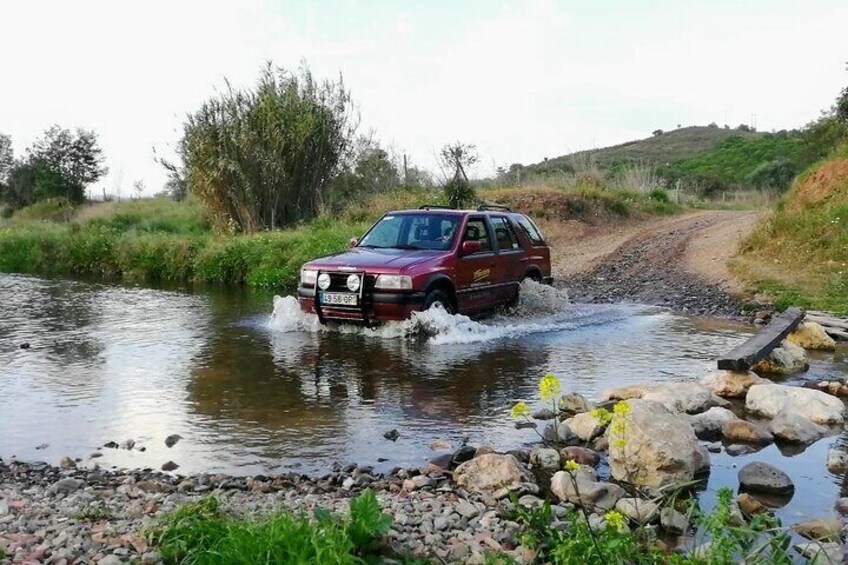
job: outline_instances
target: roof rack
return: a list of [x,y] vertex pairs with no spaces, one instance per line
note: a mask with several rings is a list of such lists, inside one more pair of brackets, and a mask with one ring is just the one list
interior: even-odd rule
[[488,203],[480,203],[477,208],[477,211],[497,210],[498,211],[513,212],[508,206],[496,204]]
[[455,210],[455,208],[449,206],[433,205],[424,205],[419,207],[420,210],[443,209],[446,210]]

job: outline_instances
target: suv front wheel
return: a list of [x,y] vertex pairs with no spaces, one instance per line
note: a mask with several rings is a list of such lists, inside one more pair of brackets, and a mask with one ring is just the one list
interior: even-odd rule
[[424,311],[428,310],[432,307],[437,306],[441,307],[450,314],[455,314],[455,309],[451,301],[445,292],[439,289],[435,289],[426,294],[424,305]]

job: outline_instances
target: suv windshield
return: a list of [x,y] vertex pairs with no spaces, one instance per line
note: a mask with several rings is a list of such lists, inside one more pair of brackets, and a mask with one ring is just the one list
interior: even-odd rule
[[357,247],[441,250],[450,249],[460,220],[458,215],[423,212],[420,213],[389,214],[383,217],[361,240]]

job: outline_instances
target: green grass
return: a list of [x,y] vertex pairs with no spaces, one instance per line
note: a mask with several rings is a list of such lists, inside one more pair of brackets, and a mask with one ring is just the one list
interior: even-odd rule
[[350,501],[350,516],[336,516],[321,510],[311,517],[284,512],[264,518],[238,518],[226,515],[215,498],[208,498],[196,503],[191,503],[164,517],[159,525],[147,533],[150,543],[157,547],[165,563],[187,565],[219,565],[304,564],[308,563],[335,564],[362,564],[381,549],[381,539],[391,527],[391,518],[381,512],[378,501],[370,490]]
[[[244,285],[291,290],[296,286],[300,267],[309,260],[344,250],[351,237],[359,236],[384,212],[395,209],[416,208],[424,204],[444,204],[441,191],[431,190],[407,190],[378,195],[334,216],[324,216],[294,228],[248,234],[220,234],[213,232],[201,206],[193,201],[178,203],[165,199],[91,205],[74,210],[63,208],[61,218],[56,217],[56,204],[43,204],[17,211],[6,226],[0,226],[0,272],[69,276],[82,276],[141,283]],[[559,219],[581,219],[595,221],[628,216],[634,213],[664,214],[678,211],[678,207],[659,194],[648,195],[590,187],[566,190],[552,189],[537,190],[515,189],[482,190],[479,194],[482,198],[504,202],[535,217]]]

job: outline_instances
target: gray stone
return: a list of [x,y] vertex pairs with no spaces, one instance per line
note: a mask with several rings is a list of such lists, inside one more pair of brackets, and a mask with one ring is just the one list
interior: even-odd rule
[[842,545],[835,542],[814,542],[799,543],[793,546],[801,555],[810,560],[811,564],[819,565],[832,564],[842,564],[844,558]]
[[122,559],[116,555],[107,555],[98,561],[98,565],[122,565]]
[[52,489],[54,492],[65,493],[71,493],[75,492],[84,486],[84,482],[80,480],[69,477],[60,480],[53,484]]
[[539,420],[550,420],[555,419],[556,415],[551,409],[547,408],[543,408],[536,411],[532,414],[532,418]]
[[659,386],[644,393],[641,398],[650,401],[657,402],[665,406],[670,412],[694,414],[703,412],[714,406],[722,406],[728,403],[714,394],[707,388],[697,383],[673,383]]
[[675,534],[681,534],[687,531],[688,527],[688,520],[686,516],[673,508],[667,507],[660,510],[660,524],[667,532]]
[[657,517],[659,510],[659,506],[655,503],[651,501],[638,498],[621,498],[616,504],[615,509],[630,519],[631,521],[641,525],[653,522]]
[[567,443],[576,439],[576,435],[572,431],[566,422],[559,422],[555,420],[546,425],[543,431],[543,435],[544,439],[550,442],[563,443]]
[[534,448],[530,453],[529,460],[531,466],[545,470],[554,471],[560,469],[561,460],[560,455],[555,449],[547,448]]
[[569,393],[561,397],[558,406],[561,411],[567,414],[574,414],[586,412],[589,412],[595,408],[594,404],[579,393]]
[[698,414],[688,416],[688,419],[697,437],[703,439],[709,439],[716,438],[721,435],[722,425],[727,421],[736,419],[735,414],[726,408],[720,407],[712,407],[706,411]]
[[818,424],[841,424],[844,420],[843,412],[845,407],[840,399],[818,390],[774,384],[755,385],[750,388],[746,400],[746,408],[751,412],[757,413],[769,418],[774,418],[783,413],[794,413],[805,417]]
[[490,492],[502,489],[516,489],[524,483],[532,483],[533,479],[530,473],[512,455],[486,454],[463,463],[455,469],[453,476],[456,484],[470,491],[479,492]]
[[588,442],[603,434],[604,430],[606,426],[601,424],[591,413],[586,412],[575,415],[565,421],[571,431],[583,442]]
[[829,448],[827,456],[827,468],[831,473],[838,474],[848,472],[848,452],[837,448]]
[[141,560],[143,565],[156,565],[161,561],[161,557],[158,551],[150,551],[143,554]]
[[770,422],[769,429],[775,438],[791,443],[810,444],[827,435],[828,429],[813,422],[807,418],[799,414],[793,413],[781,413]]
[[460,500],[458,504],[455,506],[455,510],[458,514],[464,518],[469,519],[476,517],[480,512],[476,506],[465,500]]
[[573,475],[564,471],[559,471],[551,478],[551,490],[561,501],[565,501],[582,506],[588,509],[599,511],[606,511],[613,508],[619,499],[623,498],[626,493],[622,488],[615,484],[598,482],[585,473],[578,472]]
[[794,485],[789,476],[781,470],[768,464],[760,462],[753,462],[744,466],[738,473],[738,477],[741,489],[753,492],[759,492],[769,494],[787,494],[794,491]]

